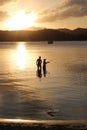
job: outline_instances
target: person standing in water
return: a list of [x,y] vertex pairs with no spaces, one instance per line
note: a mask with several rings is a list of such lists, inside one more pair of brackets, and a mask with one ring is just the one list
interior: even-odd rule
[[40,70],[41,70],[41,66],[42,62],[41,56],[39,56],[39,57],[36,61],[37,69]]
[[46,64],[51,62],[47,61],[46,60],[45,58],[43,61],[43,73],[45,77],[46,75]]

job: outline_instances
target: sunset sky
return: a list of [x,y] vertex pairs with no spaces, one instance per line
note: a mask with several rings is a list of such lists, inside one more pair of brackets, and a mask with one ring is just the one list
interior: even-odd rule
[[83,28],[87,28],[87,0],[0,0],[0,30],[15,30],[26,29],[32,26],[38,27],[51,28],[65,28],[74,29],[79,27]]

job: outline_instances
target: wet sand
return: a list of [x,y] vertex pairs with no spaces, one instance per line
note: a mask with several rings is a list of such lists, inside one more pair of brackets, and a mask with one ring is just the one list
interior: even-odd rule
[[14,119],[0,119],[0,130],[34,130],[32,129],[39,130],[87,130],[87,123],[86,119],[84,122],[84,120],[80,121],[82,120],[24,120],[16,119],[18,120]]

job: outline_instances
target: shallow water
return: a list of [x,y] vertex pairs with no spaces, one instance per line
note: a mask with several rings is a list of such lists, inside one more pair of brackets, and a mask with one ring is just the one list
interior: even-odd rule
[[[80,42],[75,41],[71,42],[70,41],[64,42],[54,42],[54,44],[47,44],[47,42],[0,42],[0,118],[9,118],[32,119],[54,119],[58,120],[61,119],[73,119],[77,120],[78,119],[87,119],[87,41],[83,42],[84,41]],[[47,72],[44,76],[43,71],[39,74],[37,72],[36,64],[36,60],[39,56],[43,57],[42,58],[42,59],[46,58],[51,63],[47,64]]]

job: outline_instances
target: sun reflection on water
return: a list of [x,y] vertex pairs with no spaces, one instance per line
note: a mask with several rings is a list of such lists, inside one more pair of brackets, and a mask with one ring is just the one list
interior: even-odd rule
[[17,51],[16,55],[17,59],[17,64],[20,70],[21,69],[25,69],[26,67],[26,48],[24,44],[19,44],[17,47]]

